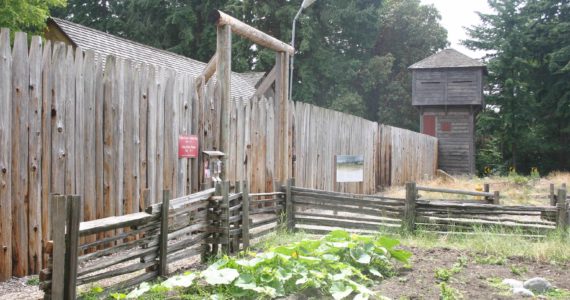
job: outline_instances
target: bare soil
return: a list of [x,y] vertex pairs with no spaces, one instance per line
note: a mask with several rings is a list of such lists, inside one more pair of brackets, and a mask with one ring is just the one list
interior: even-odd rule
[[[467,262],[465,266],[448,281],[448,285],[459,291],[465,299],[520,299],[506,293],[500,289],[491,285],[489,280],[493,278],[511,278],[523,281],[535,277],[542,277],[550,281],[555,287],[570,290],[570,264],[551,264],[543,262],[536,262],[517,257],[506,258],[499,264],[492,264],[485,260],[486,256],[475,253],[443,248],[422,249],[418,248],[406,248],[413,253],[411,269],[401,269],[399,275],[383,281],[376,289],[384,296],[394,299],[439,299],[440,291],[439,282],[435,277],[436,270],[440,268],[451,269],[460,257],[465,257]],[[523,270],[522,274],[518,275],[514,274],[511,269],[512,265],[519,270]]]

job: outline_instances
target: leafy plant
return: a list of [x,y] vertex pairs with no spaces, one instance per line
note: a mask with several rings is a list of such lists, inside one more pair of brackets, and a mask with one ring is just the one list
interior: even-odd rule
[[33,276],[27,280],[26,284],[28,285],[35,286],[39,286],[40,282],[39,278],[37,276]]
[[79,298],[86,300],[95,300],[99,299],[104,290],[101,286],[97,285],[93,286],[87,291],[82,293],[81,293]]
[[460,292],[456,289],[450,286],[444,282],[443,282],[441,283],[440,284],[440,300],[458,300],[463,298]]
[[446,282],[455,274],[459,273],[467,264],[467,257],[463,256],[460,256],[451,268],[447,269],[448,268],[438,268],[435,273],[435,278],[440,281]]
[[512,274],[519,276],[523,274],[524,273],[528,272],[528,270],[526,266],[523,266],[511,265],[510,268]]
[[395,248],[400,241],[384,237],[368,237],[353,235],[341,230],[335,230],[319,240],[307,240],[274,247],[265,252],[259,253],[248,252],[236,257],[224,256],[200,273],[187,273],[175,276],[161,283],[151,286],[147,283],[142,284],[125,297],[129,299],[146,298],[146,294],[158,289],[165,291],[176,289],[182,298],[193,299],[194,295],[215,295],[220,298],[271,298],[280,297],[309,290],[316,290],[322,295],[329,295],[335,299],[342,299],[354,294],[354,299],[367,299],[376,294],[367,287],[376,280],[395,275],[393,260],[406,264],[412,253]]
[[490,255],[483,257],[484,256],[479,256],[475,258],[475,261],[480,264],[491,265],[503,265],[506,263],[507,259],[505,257],[499,256]]

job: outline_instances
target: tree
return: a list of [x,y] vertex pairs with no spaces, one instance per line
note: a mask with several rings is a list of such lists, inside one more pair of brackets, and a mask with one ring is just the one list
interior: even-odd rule
[[514,166],[518,171],[527,172],[533,166],[545,171],[570,168],[570,161],[566,147],[570,139],[570,88],[567,83],[570,79],[570,10],[568,1],[542,0],[492,0],[488,3],[495,10],[495,14],[480,14],[482,25],[470,28],[469,33],[472,38],[464,43],[471,48],[491,51],[488,60],[489,78],[487,102],[488,106],[480,116],[478,126],[486,129],[480,138],[482,148],[487,149],[486,141],[500,144],[501,155],[508,166]]
[[9,28],[13,31],[23,31],[32,34],[41,34],[46,25],[45,21],[49,15],[49,9],[55,7],[64,7],[66,4],[66,0],[45,0],[41,1],[31,0],[3,0],[0,6],[0,27],[5,27]]
[[[446,32],[439,23],[440,16],[433,6],[422,6],[419,0],[325,0],[317,2],[303,13],[298,22],[293,89],[293,99],[335,109],[392,125],[415,129],[419,128],[418,113],[411,105],[411,82],[407,66],[432,54],[446,45]],[[154,0],[106,1],[69,0],[70,4],[67,9],[54,12],[58,16],[149,45],[165,49],[206,62],[215,53],[216,27],[206,18],[213,9],[220,9],[253,26],[283,41],[289,41],[291,36],[291,22],[302,1],[276,0]],[[251,46],[251,42],[234,36],[233,42],[232,69],[239,72],[248,71],[268,71],[275,63],[275,53],[266,49]]]

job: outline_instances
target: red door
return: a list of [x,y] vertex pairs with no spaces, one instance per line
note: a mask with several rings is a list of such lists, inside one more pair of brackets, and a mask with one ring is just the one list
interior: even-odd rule
[[425,115],[424,114],[423,119],[422,133],[436,137],[435,124],[435,116],[431,115]]

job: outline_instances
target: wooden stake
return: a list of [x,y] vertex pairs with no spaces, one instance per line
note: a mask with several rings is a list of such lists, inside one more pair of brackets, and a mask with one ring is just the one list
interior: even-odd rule
[[416,182],[406,182],[406,200],[404,210],[404,217],[402,221],[402,227],[406,232],[413,233],[415,226],[415,216],[417,192],[416,186]]
[[51,235],[53,243],[52,268],[51,299],[64,299],[65,285],[66,287],[65,276],[65,250],[66,246],[65,239],[65,232],[67,215],[67,199],[65,196],[57,195],[51,195],[51,210],[52,214],[51,225]]
[[557,228],[562,231],[567,231],[569,225],[568,214],[568,201],[565,200],[566,198],[567,191],[564,189],[559,189],[557,194],[558,200],[557,207],[558,209]]
[[81,215],[82,205],[80,196],[76,195],[71,196],[67,196],[68,213],[67,220],[67,239],[65,259],[65,294],[64,299],[76,299],[76,284],[77,280],[78,258],[79,234],[79,230]]
[[248,182],[244,180],[242,188],[242,226],[242,241],[244,250],[249,248],[250,242],[250,229],[249,214],[250,206],[249,193],[249,189]]
[[167,276],[168,272],[167,250],[168,238],[168,224],[169,212],[170,190],[163,190],[163,197],[161,211],[161,223],[159,247],[159,276]]
[[294,211],[293,196],[291,188],[296,185],[295,184],[295,178],[291,178],[287,180],[286,193],[286,203],[285,207],[286,211],[286,221],[287,231],[292,232],[294,231],[295,227],[295,220]]
[[549,193],[550,205],[552,206],[556,206],[556,201],[555,188],[553,183],[550,183],[550,195]]

